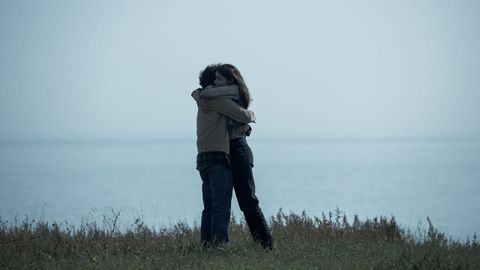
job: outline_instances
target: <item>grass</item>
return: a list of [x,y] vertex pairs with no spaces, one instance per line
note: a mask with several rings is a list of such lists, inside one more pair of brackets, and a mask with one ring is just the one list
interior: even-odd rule
[[393,218],[382,217],[364,221],[360,221],[356,215],[351,222],[339,211],[318,217],[311,217],[305,214],[285,214],[280,210],[277,215],[269,219],[274,239],[274,250],[265,252],[258,244],[253,242],[244,221],[238,221],[232,218],[230,228],[231,243],[224,247],[213,251],[203,251],[199,242],[199,227],[180,223],[168,228],[153,230],[144,225],[140,219],[136,219],[128,229],[120,231],[117,222],[120,212],[112,212],[112,216],[105,219],[104,225],[100,227],[95,223],[85,223],[78,227],[40,222],[27,218],[20,224],[11,224],[0,220],[0,269],[480,269],[480,246],[476,238],[463,242],[453,241],[437,230],[428,219],[429,229],[415,235],[399,226]]

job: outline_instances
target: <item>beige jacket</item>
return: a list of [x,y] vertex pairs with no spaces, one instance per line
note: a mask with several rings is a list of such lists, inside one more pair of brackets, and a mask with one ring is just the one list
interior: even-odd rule
[[[219,97],[208,101],[208,105],[214,109],[214,111],[207,112],[198,108],[197,117],[197,147],[198,153],[205,152],[219,151],[229,153],[229,136],[227,126],[227,117],[241,123],[249,123],[255,121],[255,116],[253,111],[247,110],[240,106],[229,97]],[[192,92],[192,97],[197,101],[200,97],[200,92],[203,91],[198,89]],[[237,88],[239,87],[235,85],[229,86]]]
[[[227,97],[233,100],[238,104],[243,107],[243,103],[240,96],[239,89],[235,84],[230,86],[214,87],[207,87],[200,92],[200,98],[212,99],[220,97]],[[244,128],[244,124],[234,121],[230,118],[227,119],[227,124],[229,135],[230,142],[234,139],[243,138],[247,138],[244,130],[238,132],[237,128]]]

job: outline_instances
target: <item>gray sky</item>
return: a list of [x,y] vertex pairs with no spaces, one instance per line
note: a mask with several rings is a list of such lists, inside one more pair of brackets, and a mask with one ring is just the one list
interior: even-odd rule
[[16,1],[2,0],[0,6],[0,139],[45,138],[136,138],[195,137],[196,107],[189,94],[198,84],[198,72],[208,64],[216,62],[230,62],[240,68],[254,99],[252,107],[258,117],[253,136],[262,137],[449,136],[480,137],[480,1],[382,1],[256,1],[252,0],[238,1]]

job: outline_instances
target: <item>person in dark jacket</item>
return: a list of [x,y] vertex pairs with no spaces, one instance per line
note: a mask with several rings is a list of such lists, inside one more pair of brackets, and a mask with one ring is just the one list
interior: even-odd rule
[[[246,137],[250,135],[251,129],[250,125],[236,122],[236,121],[228,117],[228,128],[230,143],[230,162],[233,178],[233,186],[240,208],[244,215],[253,239],[261,243],[262,247],[268,249],[272,249],[273,241],[271,234],[262,211],[259,205],[259,201],[255,193],[255,185],[253,173],[254,162],[252,151],[247,142]],[[201,91],[199,96],[201,101],[207,110],[212,108],[207,104],[215,99],[229,97],[242,107],[248,109],[251,100],[249,91],[241,74],[237,68],[230,64],[221,64],[216,66],[215,74],[214,87],[207,87]],[[206,84],[213,84],[210,82],[203,82]]]
[[[230,217],[230,208],[232,195],[233,183],[229,153],[230,149],[230,143],[228,125],[231,118],[243,123],[248,123],[254,121],[255,117],[252,111],[245,109],[229,98],[218,98],[209,102],[209,106],[213,110],[205,110],[202,105],[202,101],[198,97],[201,88],[192,92],[192,96],[197,102],[199,107],[197,113],[197,165],[196,167],[200,174],[202,181],[202,193],[204,208],[202,212],[201,227],[201,241],[204,247],[208,249],[218,247],[219,244],[223,244],[229,242],[228,229]],[[202,73],[201,79],[209,77],[214,78],[214,71],[208,66]]]

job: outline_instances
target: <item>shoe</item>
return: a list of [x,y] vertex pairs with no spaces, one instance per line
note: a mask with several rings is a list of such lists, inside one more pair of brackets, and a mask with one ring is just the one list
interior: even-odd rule
[[262,248],[266,250],[273,250],[273,240],[269,239],[271,240],[265,241],[261,241]]

